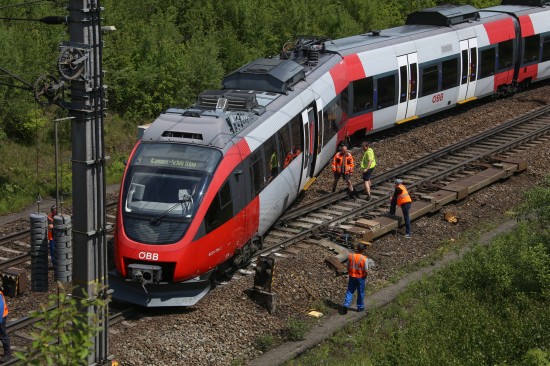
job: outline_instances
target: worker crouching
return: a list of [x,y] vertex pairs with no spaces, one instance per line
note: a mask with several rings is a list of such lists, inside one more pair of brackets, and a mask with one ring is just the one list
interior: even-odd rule
[[347,290],[342,308],[340,310],[340,314],[344,315],[347,314],[347,310],[351,303],[355,291],[357,291],[357,311],[361,312],[365,310],[364,300],[366,280],[368,268],[368,258],[363,254],[366,246],[360,242],[356,247],[355,253],[350,253],[348,257],[348,273],[349,277]]

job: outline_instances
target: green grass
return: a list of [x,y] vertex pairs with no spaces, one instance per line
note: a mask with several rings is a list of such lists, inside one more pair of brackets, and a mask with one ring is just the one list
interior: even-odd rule
[[[342,331],[296,360],[289,361],[288,365],[527,365],[550,365],[550,359],[550,234],[535,230],[531,223],[523,223],[514,233],[500,236],[488,246],[476,246],[461,259],[438,272],[432,277],[413,284],[393,302],[384,308],[374,309],[365,320],[348,326]],[[475,239],[480,232],[473,230],[460,239]],[[489,223],[484,229],[494,226]]]

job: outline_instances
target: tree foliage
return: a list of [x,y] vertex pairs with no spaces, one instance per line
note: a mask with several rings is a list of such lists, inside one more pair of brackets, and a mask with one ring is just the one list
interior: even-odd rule
[[[65,293],[63,287],[59,284],[61,290],[58,295],[50,295],[50,300],[47,305],[42,305],[41,310],[32,313],[31,317],[41,319],[38,327],[39,331],[32,334],[34,339],[30,348],[25,352],[16,352],[16,357],[27,365],[52,365],[65,366],[83,364],[92,351],[93,339],[99,328],[100,320],[96,314],[106,306],[106,301],[97,297],[92,300],[85,298],[81,299],[70,296]],[[82,310],[90,306],[98,310],[95,314],[90,315]]]

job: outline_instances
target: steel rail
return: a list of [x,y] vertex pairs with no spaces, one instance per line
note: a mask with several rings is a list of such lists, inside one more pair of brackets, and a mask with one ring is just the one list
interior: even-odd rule
[[[372,180],[372,186],[396,178],[405,173],[413,170],[425,164],[458,150],[460,150],[477,142],[479,142],[500,132],[507,130],[513,127],[543,116],[550,113],[550,106],[545,106],[534,111],[516,118],[478,134],[429,154],[375,176]],[[339,201],[347,196],[347,192],[336,192],[327,195],[322,198],[303,205],[304,206],[289,210],[278,219],[276,224],[294,219],[303,215],[309,212]],[[361,183],[353,187],[358,191],[364,190],[364,185]]]
[[[396,177],[434,161],[448,154],[468,147],[524,123],[531,122],[536,123],[545,115],[550,113],[550,106],[547,106],[497,127],[483,132],[464,141],[444,148],[421,158],[414,162],[405,164],[380,175],[378,182],[382,182]],[[481,152],[435,173],[428,177],[420,179],[408,186],[415,187],[427,182],[432,182],[443,178],[464,169],[464,167],[476,161],[485,159],[498,153],[502,153],[550,132],[550,123],[546,123],[540,127],[522,136],[514,138],[495,147]],[[358,216],[367,211],[387,203],[391,193],[379,198],[366,202],[363,206],[355,209],[319,224],[315,224],[310,228],[302,228],[301,232],[291,237],[281,240],[276,244],[262,249],[254,254],[257,256],[275,252],[283,249],[316,234],[321,230]],[[329,198],[316,201],[305,210],[300,209],[293,211],[292,215],[286,215],[274,225],[270,231],[277,230],[277,225],[285,225],[285,221],[289,221],[317,209],[339,201],[348,194],[332,194]]]

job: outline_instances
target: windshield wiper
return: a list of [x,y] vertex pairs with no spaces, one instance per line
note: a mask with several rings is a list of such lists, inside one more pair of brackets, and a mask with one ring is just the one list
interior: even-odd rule
[[166,215],[180,205],[182,205],[182,213],[183,211],[183,202],[178,202],[164,212],[155,217],[150,220],[150,223],[154,225],[158,224]]
[[175,204],[164,212],[150,220],[150,223],[154,225],[158,224],[166,215],[180,205],[182,206],[182,213],[183,215],[186,211],[190,213],[191,210],[193,205],[193,199],[190,195],[186,194],[185,193],[181,199],[181,202],[179,202]]

